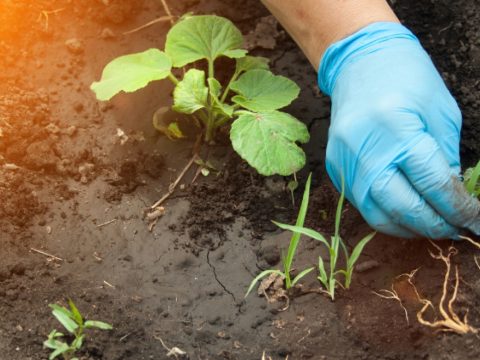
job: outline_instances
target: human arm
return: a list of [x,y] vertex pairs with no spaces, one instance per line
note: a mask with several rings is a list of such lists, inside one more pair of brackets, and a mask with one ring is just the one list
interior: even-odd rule
[[433,64],[415,36],[399,22],[384,0],[264,0],[265,4],[279,20],[300,46],[314,67],[319,69],[319,83],[322,90],[332,98],[332,116],[326,158],[327,170],[338,190],[344,180],[347,197],[359,210],[370,225],[382,232],[403,237],[456,238],[464,228],[480,235],[480,203],[467,194],[458,178],[460,171],[459,146],[461,123],[461,113]]

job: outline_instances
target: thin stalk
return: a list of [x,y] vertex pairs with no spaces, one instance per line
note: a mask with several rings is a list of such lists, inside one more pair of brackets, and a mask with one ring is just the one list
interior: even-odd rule
[[214,63],[213,61],[209,59],[208,62],[208,70],[209,78],[214,78]]
[[229,82],[220,99],[221,102],[224,103],[229,92],[230,92],[231,84],[236,80],[239,75],[240,74],[236,71],[233,75]]
[[[212,141],[214,137],[215,127],[215,118],[213,112],[213,105],[214,101],[212,98],[211,94],[209,92],[208,97],[207,120],[206,127],[205,140],[207,144],[211,142]],[[209,59],[208,62],[208,77],[210,78],[214,78],[214,63],[213,61]]]
[[169,80],[171,80],[174,85],[178,85],[179,81],[177,77],[172,73],[170,72],[168,76]]
[[215,123],[215,128],[217,128],[227,123],[230,119],[230,118],[226,116],[222,116],[222,117],[218,119]]

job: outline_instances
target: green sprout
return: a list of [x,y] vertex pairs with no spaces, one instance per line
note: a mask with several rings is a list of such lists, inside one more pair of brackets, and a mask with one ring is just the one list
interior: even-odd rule
[[[321,234],[314,230],[307,228],[298,225],[294,226],[276,223],[283,229],[291,231],[295,234],[302,234],[321,242],[328,249],[329,259],[329,266],[328,273],[323,259],[319,256],[318,266],[319,274],[318,279],[325,288],[332,300],[335,300],[335,289],[338,282],[337,276],[341,274],[345,277],[344,288],[349,289],[351,284],[354,267],[362,252],[367,243],[376,235],[374,231],[359,241],[350,255],[345,244],[340,235],[340,225],[344,200],[344,182],[342,177],[342,189],[340,198],[337,206],[335,222],[335,234],[330,238],[330,242]],[[337,264],[340,253],[340,248],[342,248],[345,257],[346,265],[346,269],[337,269]]]
[[465,185],[467,192],[475,196],[475,197],[479,197],[480,195],[480,160],[475,167],[467,169],[465,172],[464,177]]
[[69,333],[74,337],[70,344],[61,340],[65,335],[55,329],[50,332],[46,341],[44,341],[44,347],[52,350],[48,360],[52,360],[60,356],[62,356],[64,360],[78,360],[79,358],[75,357],[75,353],[80,350],[83,344],[85,337],[84,333],[86,329],[95,328],[103,330],[110,330],[113,328],[110,324],[100,321],[90,320],[84,321],[83,317],[74,303],[69,299],[69,309],[55,304],[51,304],[48,306],[52,309],[52,313],[55,317]]
[[[270,269],[262,271],[260,274],[253,279],[246,293],[245,297],[247,297],[257,283],[263,278],[271,274],[276,274],[284,279],[285,279],[285,287],[287,290],[293,288],[299,280],[312,271],[314,267],[308,268],[302,271],[292,279],[291,274],[292,265],[301,236],[300,232],[293,232],[288,248],[287,255],[282,257],[283,268],[283,272],[276,269]],[[311,179],[311,173],[307,180],[301,204],[296,223],[296,226],[303,229],[303,227],[308,207]],[[287,225],[274,222],[277,226],[282,227]]]
[[[287,106],[298,97],[300,89],[292,80],[282,76],[274,75],[269,69],[268,58],[249,56],[246,50],[242,49],[243,37],[239,29],[230,21],[224,17],[206,15],[192,16],[186,15],[168,31],[164,52],[154,48],[138,53],[121,56],[113,60],[104,68],[101,80],[93,83],[91,87],[99,100],[106,101],[121,92],[133,92],[146,86],[152,81],[169,79],[174,85],[172,110],[191,116],[192,122],[202,128],[204,139],[207,144],[212,143],[218,130],[222,127],[230,126],[230,137],[234,150],[261,174],[267,176],[275,174],[286,176],[290,175],[301,169],[305,163],[305,152],[296,144],[309,142],[309,135],[307,127],[297,119],[289,114],[278,110]],[[236,63],[229,81],[223,85],[216,77],[215,61],[221,57],[233,59]],[[161,127],[168,137],[181,138],[183,134],[178,124]],[[174,73],[172,69],[184,69]]]

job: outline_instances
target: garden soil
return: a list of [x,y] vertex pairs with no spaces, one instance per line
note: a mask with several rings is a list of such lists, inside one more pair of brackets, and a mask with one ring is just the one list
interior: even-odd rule
[[[281,253],[288,241],[288,234],[278,231],[271,220],[293,223],[302,189],[297,190],[294,205],[286,186],[289,179],[280,177],[262,178],[237,157],[223,139],[209,149],[209,158],[216,170],[193,181],[196,165],[189,171],[175,193],[164,203],[165,213],[150,231],[144,210],[162,196],[192,156],[193,141],[171,141],[152,130],[152,113],[171,102],[171,85],[160,81],[134,94],[121,94],[106,104],[96,101],[88,86],[100,76],[103,66],[116,56],[153,47],[162,47],[170,24],[166,20],[128,34],[124,34],[166,14],[160,1],[94,0],[3,0],[0,4],[0,354],[2,360],[33,360],[49,358],[41,343],[53,328],[61,329],[49,310],[48,303],[65,304],[70,297],[87,318],[113,323],[114,330],[89,332],[80,358],[85,360],[152,359],[479,359],[480,342],[476,334],[458,335],[418,324],[416,314],[422,306],[406,276],[416,270],[411,279],[421,296],[439,304],[446,265],[433,257],[439,250],[426,240],[409,241],[377,235],[365,249],[350,291],[339,289],[334,303],[321,293],[313,273],[305,278],[302,289],[290,295],[290,300],[260,297],[256,292],[244,299],[250,280],[263,269],[280,266]],[[313,171],[313,189],[307,224],[326,234],[332,234],[337,195],[324,172],[323,160],[329,120],[329,102],[316,87],[315,73],[297,47],[257,1],[169,0],[172,13],[215,13],[230,18],[246,33],[250,52],[268,57],[274,70],[300,83],[301,96],[288,110],[308,125],[313,138],[305,147],[310,162],[299,178],[303,184],[308,171]],[[393,5],[403,20],[419,35],[463,110],[462,159],[465,166],[480,158],[478,109],[480,104],[480,6],[477,1],[397,0]],[[453,293],[453,269],[458,266],[460,285],[454,309],[474,327],[480,327],[480,271],[474,260],[480,251],[466,243],[457,243],[448,291]],[[352,207],[347,206],[343,214],[342,234],[350,246],[371,231]],[[315,264],[322,250],[314,241],[303,239],[295,266],[297,271]],[[396,291],[403,303],[375,295],[383,289]],[[430,321],[440,317],[438,307],[424,316]],[[445,254],[451,242],[439,242]]]

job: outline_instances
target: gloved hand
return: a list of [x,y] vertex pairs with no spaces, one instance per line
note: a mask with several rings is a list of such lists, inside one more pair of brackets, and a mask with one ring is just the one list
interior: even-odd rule
[[345,195],[361,213],[370,225],[381,232],[407,238],[423,236],[433,239],[448,238],[455,239],[464,228],[480,236],[480,203],[466,192],[460,179],[459,145],[461,125],[461,112],[429,57],[413,34],[403,26],[396,23],[381,22],[369,25],[349,37],[331,45],[324,54],[319,71],[319,84],[323,92],[332,97],[332,111],[326,157],[327,170],[337,189],[341,190],[342,176],[345,184]]

